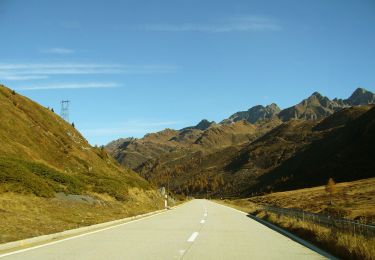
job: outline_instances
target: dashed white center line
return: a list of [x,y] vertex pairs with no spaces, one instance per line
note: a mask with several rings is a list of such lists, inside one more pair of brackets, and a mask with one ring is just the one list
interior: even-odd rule
[[194,240],[195,240],[199,233],[198,232],[194,232],[189,238],[187,241],[188,242],[194,242]]
[[204,224],[205,222],[204,218],[203,220],[200,221],[201,224]]
[[207,213],[204,213],[205,218],[207,215]]

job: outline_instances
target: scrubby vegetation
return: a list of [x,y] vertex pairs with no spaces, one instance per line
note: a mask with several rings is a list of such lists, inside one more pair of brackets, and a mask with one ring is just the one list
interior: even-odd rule
[[85,186],[79,178],[71,176],[52,168],[40,163],[11,158],[0,157],[0,192],[15,192],[25,194],[31,193],[38,196],[45,197],[54,197],[55,192],[65,192],[75,194],[81,194]]

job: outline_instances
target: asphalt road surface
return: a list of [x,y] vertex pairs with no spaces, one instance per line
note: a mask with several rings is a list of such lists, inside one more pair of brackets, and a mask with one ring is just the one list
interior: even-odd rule
[[112,260],[119,259],[227,259],[320,259],[325,258],[315,252],[248,217],[244,214],[233,209],[205,200],[194,200],[168,211],[134,221],[122,224],[97,232],[93,232],[70,238],[45,244],[32,248],[12,252],[6,255],[0,256],[1,260],[9,259],[108,259]]

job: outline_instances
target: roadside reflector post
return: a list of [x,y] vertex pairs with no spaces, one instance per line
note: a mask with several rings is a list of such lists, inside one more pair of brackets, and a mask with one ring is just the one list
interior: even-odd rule
[[168,196],[169,195],[165,194],[165,207],[167,210],[168,206]]

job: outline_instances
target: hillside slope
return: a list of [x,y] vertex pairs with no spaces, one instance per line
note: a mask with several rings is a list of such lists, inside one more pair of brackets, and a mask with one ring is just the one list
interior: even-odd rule
[[110,157],[104,149],[91,147],[77,130],[54,113],[27,98],[0,85],[0,215],[2,221],[0,228],[0,243],[60,231],[71,228],[107,221],[161,208],[163,202],[161,197],[147,181],[131,170],[120,167],[116,161]]
[[189,127],[179,130],[166,129],[160,132],[148,134],[139,139],[131,138],[117,140],[110,143],[106,146],[106,150],[123,166],[136,170],[142,168],[144,165],[156,162],[160,159],[164,162],[168,157],[173,159],[183,157],[196,152],[210,153],[217,149],[221,149],[228,146],[236,146],[253,140],[258,136],[275,126],[281,123],[278,119],[261,122],[253,125],[243,120],[234,123],[230,125],[221,125],[210,122],[200,122],[197,126]]
[[76,194],[91,193],[107,193],[117,199],[125,199],[127,190],[130,186],[145,189],[149,189],[149,184],[132,171],[120,168],[114,160],[103,150],[91,147],[78,131],[54,113],[32,101],[2,86],[0,86],[0,95],[0,191],[17,191],[28,192],[47,197],[53,196],[54,192],[62,191]]

